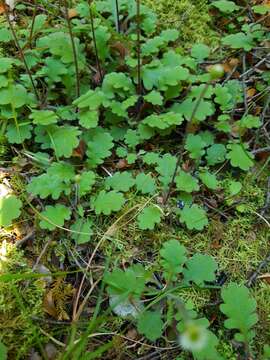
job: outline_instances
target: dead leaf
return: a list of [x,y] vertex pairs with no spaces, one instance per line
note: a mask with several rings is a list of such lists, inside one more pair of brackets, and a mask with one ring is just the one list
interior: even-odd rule
[[256,154],[256,159],[258,159],[258,161],[267,161],[269,157],[269,152],[265,151],[263,152],[259,152],[261,153]]
[[126,159],[121,159],[116,163],[115,168],[118,169],[124,169],[130,167],[130,166],[127,161]]
[[116,50],[119,54],[122,59],[123,59],[128,55],[128,51],[121,42],[118,41],[116,42],[115,43],[111,45],[111,49],[114,50]]
[[102,68],[100,71],[98,69],[94,75],[93,74],[92,80],[95,85],[100,85],[105,74],[105,72]]
[[45,312],[54,318],[58,318],[57,314],[57,310],[54,302],[53,295],[53,290],[51,289],[45,294],[43,302],[43,308]]
[[138,336],[138,334],[135,328],[133,328],[129,330],[128,331],[126,334],[127,337],[133,340],[137,340],[136,339]]
[[268,284],[270,284],[270,273],[267,273],[263,274],[259,276],[258,275],[258,279],[260,279],[267,283]]
[[186,133],[189,134],[193,134],[197,132],[199,130],[200,126],[198,123],[195,123],[191,121],[192,122],[188,122],[186,128]]
[[86,145],[84,141],[82,140],[81,140],[78,147],[77,148],[73,150],[73,152],[72,156],[74,157],[78,157],[82,160],[84,157],[86,149]]
[[1,3],[0,6],[0,15],[4,14],[5,12],[5,7],[3,3]]
[[239,60],[236,58],[230,58],[228,61],[222,64],[225,72],[228,73],[229,73],[233,72],[239,63]]
[[234,123],[232,126],[231,135],[234,137],[238,137],[239,135],[240,129],[238,125]]
[[234,67],[238,65],[239,63],[239,59],[237,58],[231,58],[229,61],[230,66]]
[[224,63],[223,66],[223,68],[226,73],[230,73],[232,71],[232,67],[227,63]]
[[259,106],[257,106],[254,111],[254,115],[260,115],[262,110],[263,109]]
[[190,171],[190,161],[189,160],[185,161],[182,165],[182,169],[187,172]]
[[253,97],[256,93],[256,89],[254,88],[249,88],[247,91],[247,97]]
[[69,19],[71,19],[79,15],[78,14],[78,13],[76,9],[74,8],[72,8],[68,10],[68,15]]

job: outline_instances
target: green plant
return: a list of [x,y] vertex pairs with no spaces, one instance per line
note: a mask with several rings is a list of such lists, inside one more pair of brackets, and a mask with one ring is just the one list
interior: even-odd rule
[[[137,324],[138,331],[152,341],[156,340],[161,337],[167,326],[172,322],[167,319],[173,316],[177,324],[177,335],[183,348],[192,352],[195,359],[214,359],[223,358],[217,353],[218,340],[209,329],[209,322],[204,318],[200,318],[191,303],[185,303],[178,294],[179,289],[195,286],[202,288],[221,288],[215,284],[217,265],[212,257],[198,253],[188,258],[185,247],[176,240],[169,240],[163,244],[160,254],[160,264],[164,270],[159,278],[167,285],[162,289],[153,291],[152,284],[154,280],[154,274],[152,269],[145,270],[141,265],[133,265],[124,271],[117,268],[105,276],[109,297],[117,295],[117,299],[110,303],[113,311],[121,316],[130,316]],[[230,283],[220,291],[223,302],[219,309],[229,318],[225,321],[224,326],[229,329],[238,329],[241,333],[234,336],[237,340],[244,343],[248,348],[255,334],[251,329],[257,321],[256,308],[256,303],[245,286]],[[129,313],[122,313],[129,303]]]
[[[250,294],[247,288],[243,286],[240,286],[234,283],[232,283],[222,290],[222,296],[224,303],[220,306],[221,311],[229,318],[225,322],[225,327],[229,329],[236,329],[240,331],[234,337],[239,341],[245,342],[247,345],[251,341],[255,334],[251,329],[256,323],[258,319],[256,313],[256,301],[252,299]],[[237,301],[234,299],[237,298]]]
[[17,199],[15,195],[8,195],[1,198],[0,199],[0,226],[7,227],[11,225],[13,220],[19,217],[21,212],[22,202],[18,199]]
[[[12,81],[2,88],[2,105],[11,112],[5,115],[7,124],[7,137],[10,143],[28,143],[34,131],[37,150],[48,150],[45,154],[51,158],[52,162],[45,173],[33,178],[27,188],[30,193],[43,199],[51,197],[55,200],[63,200],[63,196],[73,196],[75,190],[82,199],[90,193],[92,201],[88,202],[97,215],[101,214],[108,215],[121,209],[134,185],[141,194],[152,194],[167,190],[172,186],[176,186],[176,191],[183,193],[196,193],[202,186],[215,191],[218,186],[218,179],[207,168],[203,166],[198,177],[177,169],[174,177],[176,162],[175,156],[163,148],[150,165],[147,174],[138,174],[134,180],[137,164],[135,154],[144,148],[146,142],[166,138],[189,122],[203,128],[205,120],[216,114],[216,103],[224,113],[221,126],[220,117],[214,125],[221,132],[225,130],[224,125],[228,120],[226,112],[232,110],[238,101],[242,101],[237,80],[231,80],[221,86],[219,79],[200,68],[199,64],[211,55],[209,48],[201,43],[191,49],[191,57],[181,55],[167,46],[178,38],[177,30],[165,30],[158,36],[151,37],[154,28],[145,28],[142,21],[143,40],[140,54],[145,64],[140,65],[145,94],[144,100],[149,106],[139,123],[129,115],[138,105],[139,98],[136,93],[136,44],[130,44],[129,56],[121,60],[126,67],[126,72],[119,72],[114,61],[112,68],[104,76],[102,82],[87,91],[83,81],[79,92],[83,94],[75,100],[74,87],[73,49],[65,30],[49,31],[44,36],[41,29],[35,42],[42,49],[43,61],[35,60],[30,70],[35,72],[35,79],[47,82],[51,93],[46,96],[52,104],[53,110],[39,109],[39,104],[27,94],[30,84],[23,78],[21,84],[16,84]],[[184,144],[188,157],[198,165],[206,157],[209,168],[225,161],[225,156],[229,159],[232,166],[247,170],[253,165],[252,155],[240,137],[254,127],[261,126],[259,121],[253,114],[243,116],[239,123],[239,138],[232,142],[215,143],[215,137],[207,131],[187,134]],[[98,167],[110,159],[114,153],[133,165],[133,169],[115,173],[112,177],[100,182],[96,183]],[[181,211],[180,220],[191,229],[201,230],[207,223],[205,212],[198,203]],[[86,60],[89,56],[81,40],[88,26],[87,23],[79,25],[76,19],[73,23],[75,49],[79,52],[78,61],[79,77],[87,71]],[[61,69],[71,68],[68,74],[61,70],[57,79],[47,78],[50,61],[57,61]],[[18,61],[11,57],[4,60],[2,67],[3,76],[20,65]],[[106,38],[105,44],[109,44],[111,37],[105,36],[110,30],[109,23],[113,20],[109,17],[98,31],[96,24],[93,29]],[[76,150],[82,151],[84,162],[81,172],[74,169]],[[132,2],[123,4],[120,9],[124,17],[128,15],[134,18]],[[106,67],[109,55],[117,62],[115,52],[99,54],[102,67]],[[54,90],[56,84],[61,84],[61,92],[68,96],[66,105],[61,104],[59,93]],[[80,18],[88,20],[86,10],[88,6],[85,2],[78,10]],[[153,228],[153,224],[147,226],[141,215],[138,219],[141,229]],[[97,9],[102,15],[104,2],[97,2]],[[182,92],[189,85],[190,91],[183,99]],[[130,25],[131,32],[127,37],[128,42],[132,40],[132,21]],[[120,140],[122,148],[114,149]],[[27,123],[22,119],[22,115],[28,117]],[[31,57],[34,50],[29,50],[27,54]],[[142,16],[150,13],[144,9]],[[16,104],[13,95],[16,91]],[[156,164],[155,172],[151,167]]]
[[[67,7],[54,28],[50,15],[35,14],[24,30],[10,21],[0,28],[0,45],[7,47],[6,56],[0,59],[0,101],[1,135],[17,152],[12,164],[28,171],[24,178],[28,194],[0,196],[0,226],[6,229],[15,219],[19,219],[23,205],[35,215],[34,223],[40,232],[52,231],[58,241],[55,252],[61,254],[61,263],[65,264],[62,248],[75,245],[75,263],[81,264],[76,257],[89,246],[94,246],[98,237],[103,236],[92,254],[109,238],[116,247],[118,230],[131,222],[144,240],[153,236],[153,231],[166,226],[189,230],[193,234],[205,230],[217,214],[227,219],[231,214],[248,211],[244,204],[237,203],[242,184],[238,181],[241,171],[248,172],[255,164],[256,149],[264,119],[258,116],[258,106],[263,112],[267,105],[267,99],[264,95],[248,102],[245,81],[233,76],[233,72],[225,76],[226,65],[218,61],[216,65],[208,67],[205,63],[215,61],[215,51],[201,41],[186,52],[176,49],[181,34],[175,29],[157,31],[155,14],[148,8],[133,0],[119,2],[117,12],[114,1],[104,0],[93,3],[81,1],[75,8],[76,16],[69,18]],[[149,269],[137,264],[106,272],[105,277],[111,307],[117,315],[136,319],[138,331],[152,341],[159,339],[174,322],[174,336],[180,336],[179,343],[197,359],[219,359],[217,338],[210,330],[210,323],[178,294],[181,289],[221,289],[216,283],[217,263],[212,257],[196,252],[192,255],[176,239],[164,243],[160,252],[161,261]],[[251,328],[255,323],[255,307],[245,288],[231,284],[220,292],[224,302],[220,310],[229,318],[224,327],[238,330],[237,340],[245,343],[245,352],[251,352],[249,348],[253,335]],[[223,50],[243,49],[243,58],[234,69],[246,73],[247,52],[258,47],[267,38],[265,26],[255,23],[245,23],[237,18],[237,26],[228,28],[230,33],[222,38]],[[221,12],[218,16],[225,17],[244,8],[231,1],[215,1],[210,5]],[[242,319],[232,301],[234,294],[239,294],[241,304],[247,308],[246,318]],[[264,71],[256,88],[265,94],[269,83],[269,75]],[[98,306],[90,327],[91,332],[99,323]],[[154,277],[154,271],[160,272],[161,281]],[[264,9],[254,8],[255,13],[264,13]],[[73,333],[70,343],[76,347],[80,342],[73,342]],[[119,224],[127,216],[127,223]],[[193,343],[193,335],[200,340]]]

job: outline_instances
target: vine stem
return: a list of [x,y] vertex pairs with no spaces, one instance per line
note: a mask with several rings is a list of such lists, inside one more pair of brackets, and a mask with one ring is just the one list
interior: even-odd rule
[[[163,203],[164,207],[167,203],[169,198],[172,191],[173,186],[177,173],[179,167],[182,159],[182,154],[181,150],[178,156],[174,172],[172,178],[170,182],[168,191],[164,198]],[[194,107],[191,115],[190,120],[192,122],[199,108],[199,106],[207,91],[209,87],[210,83],[208,83],[210,82],[206,83]],[[183,141],[184,143],[187,133],[186,131],[185,137],[184,135]]]
[[37,9],[36,3],[35,1],[33,2],[34,8],[32,20],[30,32],[29,39],[29,46],[31,50],[32,48],[32,43],[34,31],[35,21],[36,21]]
[[74,37],[72,29],[71,21],[68,12],[68,5],[67,0],[63,0],[63,2],[64,12],[67,24],[70,37],[71,41],[72,49],[73,53],[75,70],[76,76],[76,97],[78,98],[80,95],[80,86],[79,71],[78,60],[75,43]]
[[118,0],[115,0],[116,14],[116,28],[118,33],[120,33],[120,24],[119,11],[119,7]]
[[102,84],[103,78],[103,76],[100,61],[98,52],[96,39],[94,25],[94,20],[93,16],[91,0],[89,0],[89,4],[88,2],[89,7],[89,11],[91,27],[92,35],[94,46],[94,48],[96,60],[97,65],[99,74],[100,76],[100,81]]
[[2,0],[1,0],[1,4],[3,7],[5,15],[7,21],[13,37],[15,44],[15,45],[17,48],[21,58],[24,64],[25,68],[30,80],[36,98],[39,103],[41,102],[41,100],[38,92],[36,87],[30,70],[27,63],[22,49],[20,45],[15,31],[11,20],[9,16],[7,8],[5,2]]
[[175,180],[176,175],[182,159],[182,153],[181,151],[179,155],[178,155],[176,164],[173,175],[171,181],[169,185],[169,188],[167,192],[163,201],[163,202],[164,207],[167,203],[170,195],[171,194],[173,185]]
[[137,66],[138,78],[138,82],[137,91],[138,95],[142,95],[141,73],[141,39],[140,20],[140,0],[137,0],[137,62],[138,60]]

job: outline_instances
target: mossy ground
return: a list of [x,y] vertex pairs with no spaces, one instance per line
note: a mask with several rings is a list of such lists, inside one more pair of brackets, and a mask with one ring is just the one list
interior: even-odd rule
[[[44,289],[44,282],[41,280],[30,281],[24,280],[11,280],[8,282],[0,282],[0,329],[1,339],[9,350],[9,359],[23,358],[27,356],[32,347],[38,346],[42,339],[39,329],[34,323],[34,317],[43,315],[42,304]],[[9,243],[10,239],[6,237],[1,236],[0,245],[0,274],[17,273],[31,271],[27,260],[22,251],[18,250],[15,246]]]
[[[239,212],[234,208],[229,211],[229,219],[225,222],[221,220],[219,215],[211,219],[209,226],[204,232],[199,233],[187,231],[176,222],[169,219],[156,231],[140,231],[137,227],[136,222],[132,221],[137,209],[134,205],[144,206],[145,198],[132,198],[120,216],[111,220],[111,222],[96,224],[100,231],[100,236],[106,234],[106,238],[100,248],[102,254],[109,256],[111,264],[139,261],[146,267],[155,266],[159,251],[163,242],[171,238],[177,238],[187,248],[190,254],[197,252],[210,254],[215,257],[219,265],[219,270],[224,272],[229,280],[244,284],[251,273],[265,257],[269,242],[269,230],[256,214],[256,210],[262,208],[265,200],[265,177],[255,183],[253,174],[240,179],[244,187],[236,200],[249,205],[244,212]],[[45,291],[44,282],[38,280],[32,281],[13,281],[9,283],[0,283],[0,296],[1,336],[13,355],[19,341],[21,345],[20,352],[21,359],[32,348],[38,346],[37,339],[43,343],[49,342],[41,332],[42,323],[33,325],[32,316],[46,317],[42,303]],[[37,239],[31,248],[26,247],[25,254],[12,245],[12,233],[1,236],[1,273],[12,273],[29,270],[40,253],[45,241],[42,233],[37,234]],[[269,285],[258,279],[251,291],[257,300],[259,320],[257,330],[256,348],[259,353],[263,346],[262,342],[266,343],[270,341],[269,327],[270,329],[269,306],[270,296]],[[80,257],[80,249],[76,249],[68,239],[61,239],[56,236],[42,261],[52,272],[54,267],[50,264],[52,256],[56,254],[62,262],[69,257],[68,246],[75,256]],[[191,289],[180,291],[179,296],[194,303],[197,311],[209,313],[209,305],[219,299],[218,292],[215,297],[209,290],[202,291]],[[222,334],[220,347],[226,359],[234,357],[231,345],[226,342],[226,334]],[[107,329],[113,331],[126,323],[122,320],[117,322],[113,319],[107,319]],[[214,319],[214,325],[218,328],[223,319]],[[10,182],[16,187],[19,179],[15,176]],[[18,303],[18,296],[23,301]]]
[[212,46],[216,46],[219,40],[219,36],[214,28],[213,21],[209,12],[208,0],[162,0],[158,1],[154,0],[144,0],[144,3],[154,10],[158,14],[160,28],[175,28],[179,30],[180,34],[180,48],[189,49],[196,43],[204,43]]

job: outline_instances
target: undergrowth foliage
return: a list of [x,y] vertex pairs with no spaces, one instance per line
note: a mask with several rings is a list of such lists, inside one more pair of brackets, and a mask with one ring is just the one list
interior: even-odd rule
[[[257,86],[264,95],[249,104],[242,80],[232,76],[237,69],[245,71],[246,53],[255,47],[263,46],[268,36],[263,25],[238,19],[238,28],[229,27],[229,34],[220,41],[228,53],[238,50],[243,54],[243,64],[236,59],[233,72],[227,72],[223,64],[210,65],[215,57],[214,51],[204,44],[195,44],[189,54],[183,55],[176,46],[180,33],[173,28],[156,34],[156,16],[150,9],[142,5],[139,9],[135,0],[119,0],[119,9],[116,13],[116,2],[104,0],[91,3],[80,1],[76,8],[76,16],[69,17],[68,12],[60,6],[57,26],[49,26],[53,19],[44,13],[37,13],[34,21],[22,29],[10,20],[0,30],[0,43],[7,55],[0,59],[0,101],[1,133],[23,158],[30,159],[32,177],[27,182],[27,195],[19,199],[11,193],[0,199],[0,226],[7,227],[20,216],[23,204],[34,212],[38,228],[50,231],[68,231],[67,235],[78,245],[90,242],[95,229],[94,224],[97,219],[124,214],[136,194],[140,206],[134,217],[138,228],[143,231],[156,230],[170,219],[177,226],[183,226],[192,231],[201,231],[207,226],[214,207],[206,205],[205,199],[210,193],[220,206],[233,206],[233,197],[241,190],[241,183],[226,179],[221,171],[225,166],[228,171],[249,171],[255,164],[254,152],[264,119],[260,115],[267,101],[266,94],[269,87],[269,71],[263,72]],[[160,269],[145,269],[141,264],[134,264],[124,270],[118,268],[106,272],[104,279],[112,310],[118,315],[135,321],[139,332],[152,341],[159,340],[168,328],[174,328],[177,340],[184,350],[191,351],[195,359],[221,359],[217,349],[219,340],[210,329],[209,321],[196,312],[191,304],[186,304],[174,294],[175,289],[192,287],[220,289],[216,277],[218,265],[212,257],[198,253],[191,256],[177,240],[168,240],[160,251]],[[245,286],[231,283],[222,290],[220,310],[225,316],[224,328],[237,330],[236,340],[245,344],[245,353],[252,354],[253,327],[256,323],[256,304]],[[218,9],[221,19],[232,13],[241,12],[241,7],[233,2],[220,0],[211,2],[212,9]],[[270,9],[266,5],[253,7],[254,14],[262,14]],[[160,283],[153,275],[162,268]],[[167,313],[164,300],[171,305]],[[14,43],[20,56],[14,52]]]

